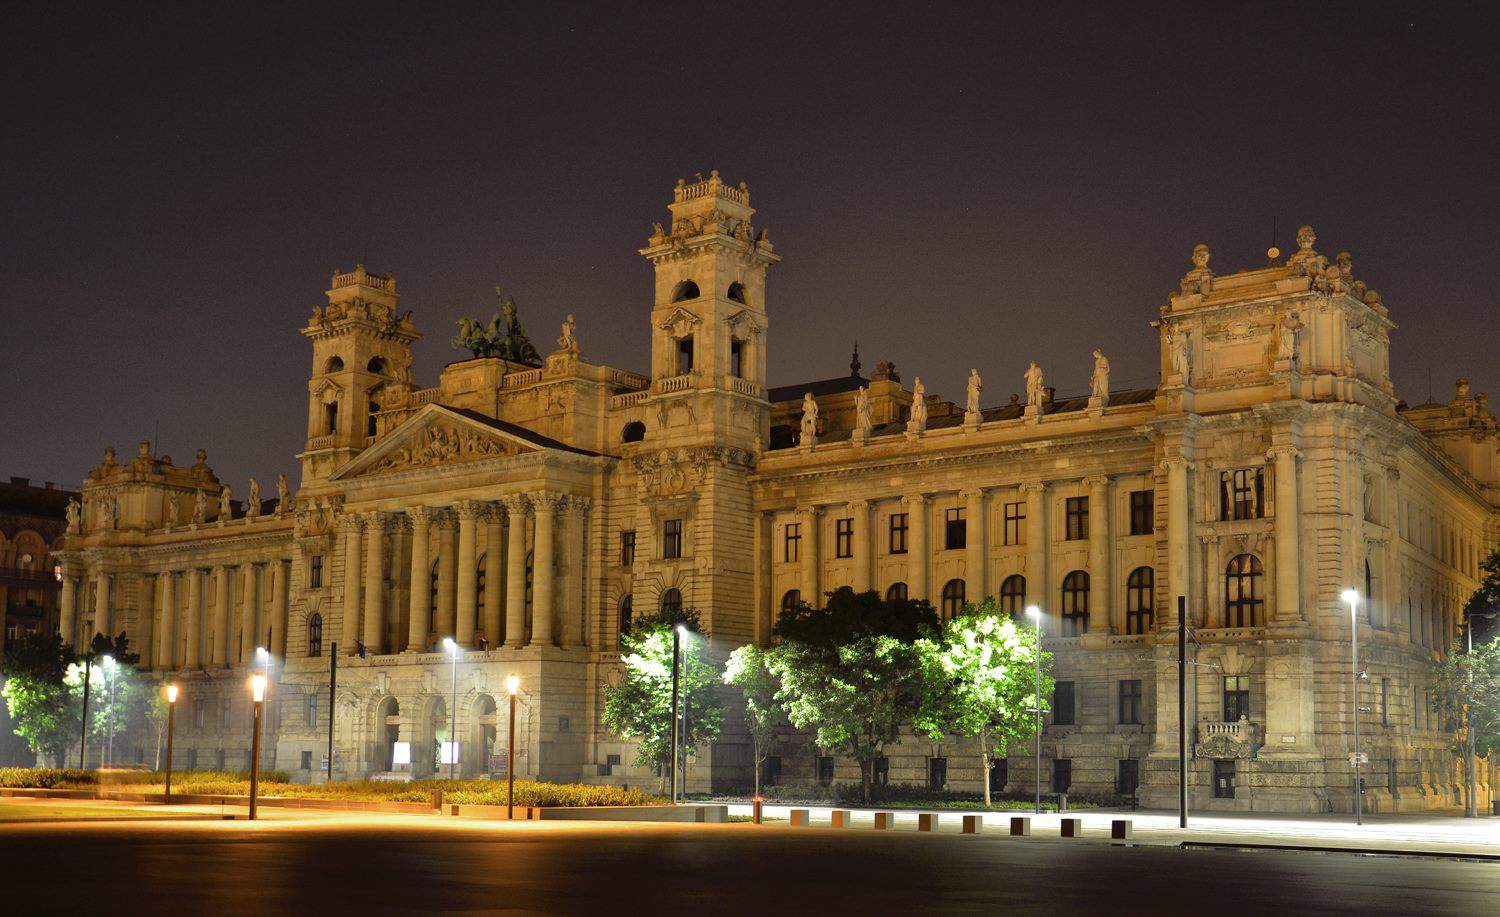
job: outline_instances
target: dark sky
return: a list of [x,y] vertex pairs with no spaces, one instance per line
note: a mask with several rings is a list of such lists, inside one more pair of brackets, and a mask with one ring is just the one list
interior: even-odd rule
[[1063,395],[1085,390],[1095,345],[1113,360],[1115,389],[1155,383],[1153,317],[1203,241],[1220,273],[1263,263],[1274,220],[1283,250],[1301,222],[1315,226],[1323,253],[1351,250],[1357,275],[1382,293],[1396,323],[1392,362],[1399,396],[1448,398],[1458,374],[1500,398],[1495,311],[1500,194],[1494,13],[1425,3],[1246,5],[797,4],[485,5],[463,14],[458,5],[34,5],[11,2],[3,12],[0,295],[0,472],[77,484],[108,443],[127,455],[160,424],[160,448],[184,464],[198,446],[240,494],[247,476],[292,472],[304,435],[309,346],[298,333],[336,266],[393,271],[418,327],[417,382],[434,385],[459,315],[489,316],[496,282],[517,297],[528,331],[547,350],[565,311],[575,311],[586,358],[641,371],[647,367],[650,268],[635,252],[665,211],[675,179],[712,168],[749,185],[758,217],[785,258],[769,278],[771,384],[844,374],[856,338],[868,369],[885,357],[941,395],[959,400],[971,365],[986,378],[985,403],[1004,403],[1033,357]]

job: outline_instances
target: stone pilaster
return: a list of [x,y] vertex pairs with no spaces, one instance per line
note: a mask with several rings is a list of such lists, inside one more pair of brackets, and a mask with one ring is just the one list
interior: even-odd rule
[[429,527],[434,515],[433,510],[425,506],[415,506],[406,511],[412,527],[412,542],[410,568],[411,587],[409,591],[408,652],[423,652],[428,645],[432,595],[430,575],[429,544]]
[[506,582],[505,575],[505,559],[506,518],[502,508],[492,504],[488,507],[486,515],[485,591],[483,601],[482,621],[483,635],[492,647],[501,645],[504,641],[505,623],[503,611]]
[[96,574],[95,596],[94,633],[111,637],[110,606],[110,593],[111,579],[109,575],[102,573]]
[[77,640],[77,617],[78,595],[76,571],[65,566],[61,587],[59,631],[65,645],[76,648]]
[[851,585],[856,594],[871,590],[873,561],[871,529],[871,503],[867,500],[856,500],[849,502],[847,510],[851,519],[852,530],[851,561],[852,566]]
[[928,545],[929,511],[929,497],[925,494],[914,494],[905,498],[905,504],[908,515],[907,562],[908,597],[913,600],[930,600],[929,587],[929,577],[930,561]]
[[1281,444],[1269,450],[1267,457],[1274,462],[1275,479],[1275,496],[1274,545],[1276,561],[1276,621],[1286,623],[1303,623],[1300,598],[1299,501],[1298,461],[1302,454],[1291,444]]
[[1027,555],[1026,578],[1026,601],[1042,610],[1044,616],[1055,609],[1049,609],[1047,599],[1048,591],[1048,536],[1046,490],[1048,485],[1044,482],[1027,482],[1019,485],[1027,506],[1026,551]]
[[373,654],[384,652],[385,634],[383,580],[383,550],[386,525],[385,514],[379,511],[372,511],[366,515],[365,549],[363,642],[368,652]]
[[204,595],[203,570],[195,568],[188,571],[188,602],[183,612],[184,620],[183,628],[186,646],[184,664],[188,669],[196,669],[202,667],[202,624],[204,616]]
[[284,659],[286,654],[286,637],[288,621],[288,592],[289,560],[278,558],[267,564],[270,594],[270,609],[269,616],[270,644],[267,649],[278,658]]
[[565,554],[564,566],[565,570],[562,593],[563,625],[560,636],[562,646],[580,646],[584,644],[584,586],[587,567],[586,534],[588,515],[593,501],[587,497],[571,496],[566,498],[564,550]]
[[819,536],[821,517],[821,508],[814,506],[800,506],[797,511],[801,533],[799,583],[803,601],[814,607],[821,607],[820,578],[820,559]]
[[1177,596],[1187,597],[1190,615],[1193,599],[1190,581],[1190,547],[1191,513],[1189,475],[1195,465],[1180,455],[1168,458],[1165,462],[1168,484],[1168,585],[1166,615],[1159,616],[1162,628],[1176,627]]
[[226,668],[231,665],[231,617],[233,568],[226,565],[221,565],[215,568],[215,598],[213,651],[212,662],[214,666]]
[[437,562],[437,587],[436,608],[433,625],[435,642],[440,642],[442,638],[454,636],[456,604],[456,590],[458,542],[457,519],[453,512],[444,510],[435,520],[439,535],[439,554]]
[[455,640],[459,646],[467,649],[473,647],[477,620],[477,522],[483,507],[478,501],[461,501],[456,508],[458,521],[457,568],[457,581],[455,611]]
[[242,615],[238,657],[237,662],[243,664],[252,662],[255,648],[259,645],[262,634],[260,626],[260,592],[257,565],[253,563],[242,564],[243,577],[242,596]]
[[516,494],[502,498],[508,517],[506,595],[506,644],[516,648],[525,645],[526,586],[525,582],[527,514],[530,507],[530,500],[526,495]]
[[352,514],[343,517],[341,521],[345,549],[342,576],[343,594],[341,640],[347,654],[356,654],[360,635],[359,618],[361,604],[360,587],[361,582],[360,575],[362,553],[361,544],[363,521],[359,516]]
[[960,493],[960,497],[964,500],[966,518],[965,561],[966,596],[968,601],[978,604],[989,594],[987,573],[988,557],[987,521],[988,517],[988,494],[983,488],[973,488]]
[[1114,630],[1110,604],[1112,594],[1110,560],[1111,530],[1111,487],[1108,475],[1093,475],[1082,480],[1089,491],[1089,607],[1091,627],[1100,628],[1105,634]]
[[158,574],[158,619],[156,652],[154,658],[154,667],[159,670],[168,670],[176,668],[179,663],[176,657],[177,630],[176,625],[177,612],[176,607],[176,571],[166,571]]

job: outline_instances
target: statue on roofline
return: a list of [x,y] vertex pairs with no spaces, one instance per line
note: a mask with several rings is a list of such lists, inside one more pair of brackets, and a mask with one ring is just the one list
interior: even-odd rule
[[487,326],[472,317],[458,319],[459,334],[450,341],[454,349],[469,349],[476,358],[493,357],[528,366],[538,367],[542,365],[541,357],[526,335],[519,320],[517,306],[513,298],[503,294],[498,284],[494,289],[501,302],[501,312],[494,314]]

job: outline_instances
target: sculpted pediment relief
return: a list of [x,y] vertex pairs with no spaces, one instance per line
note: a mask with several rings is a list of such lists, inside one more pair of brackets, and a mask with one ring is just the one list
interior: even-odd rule
[[660,323],[659,327],[675,337],[682,337],[692,332],[695,327],[702,321],[698,316],[684,308],[679,307]]
[[393,430],[387,437],[374,444],[335,475],[334,479],[345,479],[444,466],[541,451],[533,444],[439,406],[430,406]]

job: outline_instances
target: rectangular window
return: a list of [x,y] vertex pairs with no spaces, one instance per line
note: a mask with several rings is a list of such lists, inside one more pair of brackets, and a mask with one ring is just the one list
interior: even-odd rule
[[1067,793],[1071,785],[1072,769],[1071,759],[1055,759],[1053,763],[1053,772],[1052,793]]
[[1021,502],[1004,503],[1003,510],[1003,544],[1008,546],[1015,545],[1021,545],[1025,543],[1025,504]]
[[670,519],[663,522],[663,559],[678,559],[682,557],[682,533],[683,525],[681,519]]
[[889,781],[889,758],[885,756],[874,758],[872,769],[872,781],[877,785],[888,785]]
[[907,554],[908,513],[901,513],[892,513],[889,518],[889,554]]
[[636,541],[636,532],[632,530],[620,531],[620,543],[619,562],[622,567],[632,567],[635,561]]
[[309,588],[320,588],[323,584],[323,555],[314,555],[310,558],[309,573]]
[[694,367],[694,343],[692,335],[677,340],[677,375],[684,375],[692,372]]
[[305,724],[310,727],[316,727],[318,723],[318,703],[319,695],[315,693],[310,693],[305,696]]
[[928,779],[929,789],[933,791],[941,791],[945,788],[947,780],[947,757],[934,757],[929,759],[929,770]]
[[835,545],[837,558],[852,558],[852,550],[853,518],[842,518],[835,521]]
[[306,771],[312,770],[312,752],[304,750],[300,754],[300,769]]
[[1118,681],[1118,690],[1119,724],[1141,724],[1140,718],[1142,694],[1142,682],[1138,679],[1128,679]]
[[1056,681],[1054,687],[1052,708],[1053,724],[1057,726],[1074,725],[1075,721],[1075,700],[1074,681]]
[[193,724],[195,728],[201,729],[205,726],[206,714],[206,701],[200,698],[195,700],[193,706]]
[[1130,535],[1144,535],[1154,533],[1154,492],[1149,490],[1140,490],[1130,492]]
[[216,764],[215,769],[221,772],[225,770],[226,753],[224,749],[221,748],[216,750],[215,757]]
[[784,529],[784,562],[792,563],[800,561],[800,546],[801,536],[799,523],[787,523]]
[[1381,680],[1380,709],[1380,716],[1382,725],[1390,726],[1389,715],[1389,704],[1390,678],[1384,676]]
[[817,777],[819,785],[827,787],[833,782],[835,771],[835,764],[833,756],[819,756],[817,759]]
[[1002,793],[1008,783],[1008,759],[1000,758],[991,761],[989,772],[989,780],[991,793]]
[[1139,786],[1139,759],[1119,759],[1117,773],[1117,793],[1126,796],[1135,796]]
[[[188,750],[187,757],[187,770],[197,770],[197,765],[198,751],[195,747]],[[174,770],[179,769],[174,767]]]
[[1223,721],[1231,723],[1250,718],[1250,676],[1238,675],[1223,677]]
[[1227,760],[1215,760],[1213,767],[1214,782],[1213,787],[1213,797],[1223,799],[1235,799],[1236,760],[1231,759]]
[[1263,517],[1264,503],[1263,469],[1255,468],[1220,472],[1220,485],[1221,520],[1243,520]]
[[1089,513],[1088,496],[1065,498],[1065,540],[1085,540],[1088,536],[1088,517]]
[[781,757],[777,755],[768,755],[762,765],[762,784],[766,786],[774,785],[778,782],[782,769]]
[[945,511],[945,550],[956,550],[966,548],[966,514],[964,508],[950,508]]

